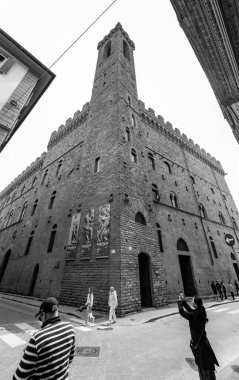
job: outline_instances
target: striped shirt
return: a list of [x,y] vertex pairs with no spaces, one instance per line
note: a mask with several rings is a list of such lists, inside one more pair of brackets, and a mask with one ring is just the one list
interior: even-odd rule
[[32,380],[68,380],[68,373],[69,365],[72,361],[74,357],[75,345],[75,334],[72,325],[68,322],[62,322],[59,317],[55,317],[46,321],[42,326],[42,329],[33,334],[26,348],[22,359],[13,377],[13,380],[27,379]]

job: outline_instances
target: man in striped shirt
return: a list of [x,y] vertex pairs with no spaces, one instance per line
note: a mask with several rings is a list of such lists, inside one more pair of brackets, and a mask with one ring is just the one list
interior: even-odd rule
[[13,380],[27,379],[32,380],[67,380],[69,365],[72,361],[74,357],[75,345],[75,334],[72,325],[68,322],[62,322],[58,314],[58,303],[56,299],[52,297],[49,297],[42,302],[39,312],[35,315],[41,320],[42,324],[41,330],[33,334],[26,348],[22,359],[13,377]]

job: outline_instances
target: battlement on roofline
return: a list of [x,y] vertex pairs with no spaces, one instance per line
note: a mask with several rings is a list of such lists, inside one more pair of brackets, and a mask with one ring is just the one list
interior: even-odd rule
[[109,40],[110,40],[117,31],[120,30],[122,34],[133,50],[135,50],[135,46],[134,42],[130,39],[128,34],[123,28],[120,22],[118,22],[114,28],[110,30],[110,31],[98,44],[97,49],[100,50],[103,45]]
[[160,115],[156,116],[155,111],[151,108],[145,109],[145,103],[138,99],[138,101],[140,112],[141,117],[151,126],[167,136],[174,140],[178,143],[185,149],[196,155],[196,156],[215,168],[222,174],[225,175],[225,173],[221,164],[216,158],[212,156],[208,153],[191,139],[187,137],[187,135],[183,133],[177,128],[173,128],[172,124],[168,121],[165,122],[163,117]]

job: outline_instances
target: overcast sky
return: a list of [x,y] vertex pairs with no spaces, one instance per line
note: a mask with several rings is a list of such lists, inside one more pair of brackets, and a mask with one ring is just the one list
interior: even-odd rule
[[[0,155],[0,191],[46,150],[51,133],[55,130],[77,111],[82,109],[83,105],[90,100],[98,52],[97,43],[119,22],[137,46],[134,55],[139,99],[145,103],[146,108],[150,107],[181,131],[221,162],[226,174],[226,182],[239,209],[239,147],[228,124],[224,119],[209,83],[186,37],[180,27],[173,9],[169,0],[118,0],[109,10],[69,51],[51,70],[57,75],[55,79],[38,103]],[[92,22],[111,2],[107,0],[89,0],[85,1],[73,0],[42,0],[38,2],[27,0],[13,0],[2,2],[0,16],[1,28],[44,64],[49,67],[60,55]]]

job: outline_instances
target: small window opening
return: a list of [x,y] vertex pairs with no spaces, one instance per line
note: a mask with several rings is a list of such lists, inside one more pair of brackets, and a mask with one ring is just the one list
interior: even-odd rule
[[159,195],[158,186],[156,184],[152,184],[152,188],[153,200],[159,201],[160,199]]
[[135,216],[135,222],[143,225],[146,225],[146,221],[144,216],[141,212],[137,212]]
[[154,171],[155,169],[155,163],[154,158],[152,153],[148,153],[148,157],[150,165],[151,166]]
[[129,141],[130,141],[130,130],[127,126],[126,128],[126,140]]
[[137,163],[137,155],[135,149],[132,148],[131,151],[131,160],[133,163]]
[[56,224],[54,225],[53,226],[51,233],[48,247],[47,252],[52,252],[54,244],[56,234],[57,226]]
[[161,229],[159,223],[156,223],[157,231],[157,233],[159,245],[160,252],[163,252],[163,248],[162,239]]
[[104,59],[107,59],[111,54],[111,41],[109,41],[106,45],[104,49]]
[[170,174],[172,173],[170,164],[169,163],[165,161],[164,164],[165,171]]
[[32,231],[29,237],[25,252],[25,255],[29,255],[27,254],[29,253],[33,238],[34,234],[34,231]]
[[95,159],[94,172],[94,173],[98,173],[100,169],[100,157],[98,157]]
[[56,191],[53,191],[51,196],[49,204],[48,209],[52,209],[53,207],[53,206],[55,199],[56,195]]
[[129,62],[130,60],[130,56],[129,47],[125,40],[123,40],[123,53],[125,57],[126,57]]
[[215,258],[218,258],[217,250],[216,249],[215,244],[212,237],[210,236],[209,238],[211,247]]
[[135,127],[136,125],[135,115],[133,114],[132,113],[131,120],[132,126]]

